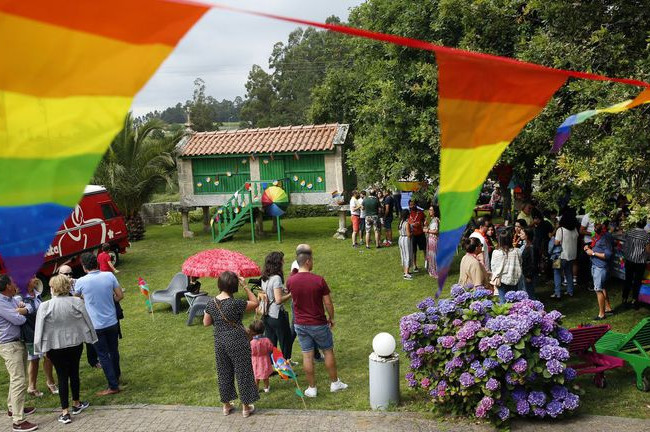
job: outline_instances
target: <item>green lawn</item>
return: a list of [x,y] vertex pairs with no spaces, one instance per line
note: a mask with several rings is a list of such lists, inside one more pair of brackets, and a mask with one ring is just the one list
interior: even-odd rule
[[[118,278],[127,292],[123,304],[126,318],[122,322],[124,339],[120,341],[125,392],[102,400],[93,395],[106,384],[102,371],[90,369],[82,358],[82,397],[94,404],[126,404],[143,403],[215,406],[219,404],[214,361],[212,329],[203,327],[197,319],[192,327],[186,326],[186,308],[178,315],[173,315],[169,306],[156,304],[153,319],[146,311],[143,298],[137,290],[137,277],[144,277],[152,290],[163,289],[189,255],[214,246],[209,235],[201,233],[199,225],[194,225],[195,239],[182,239],[180,226],[148,227],[145,240],[135,243],[123,257]],[[278,244],[273,234],[253,245],[250,240],[248,227],[244,226],[234,240],[220,246],[242,252],[261,264],[267,252],[281,249],[287,256],[287,272],[296,245],[305,241],[314,248],[315,272],[324,275],[331,289],[336,310],[335,345],[340,377],[351,386],[347,392],[332,394],[327,391],[328,377],[321,363],[316,367],[320,392],[318,398],[307,400],[308,407],[315,409],[368,410],[368,361],[373,335],[383,331],[391,332],[399,341],[398,325],[400,317],[414,311],[419,300],[434,294],[435,282],[427,275],[420,273],[411,281],[402,281],[398,247],[368,250],[351,248],[349,241],[338,241],[331,238],[338,224],[337,218],[283,219],[284,243]],[[650,418],[650,394],[636,390],[632,370],[627,367],[607,374],[608,386],[605,390],[596,389],[588,375],[577,380],[585,392],[582,413]],[[556,305],[567,317],[564,324],[572,326],[589,321],[596,312],[596,296],[579,287],[576,296]],[[270,394],[262,394],[259,408],[302,408],[301,402],[293,393],[292,384],[273,378]],[[649,312],[643,309],[616,314],[610,321],[616,331],[627,331]],[[403,410],[427,410],[425,396],[409,390],[402,380]],[[215,280],[205,279],[202,286],[212,295],[216,294]],[[57,406],[59,400],[47,395],[37,406]],[[7,391],[6,370],[0,370],[0,394]],[[611,289],[614,306],[620,302],[620,288]],[[538,290],[542,299],[547,299],[552,289],[544,286]],[[294,359],[300,360],[299,346],[296,341]],[[448,285],[457,279],[457,268],[449,278]],[[303,386],[305,382],[299,365],[296,369]],[[39,387],[44,391],[44,379],[39,376]],[[403,375],[408,367],[404,361],[401,366]]]

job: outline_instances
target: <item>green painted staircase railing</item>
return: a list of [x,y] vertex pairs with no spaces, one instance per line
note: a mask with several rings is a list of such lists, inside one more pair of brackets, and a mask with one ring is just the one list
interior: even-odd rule
[[[253,215],[254,208],[262,208],[262,202],[261,200],[265,187],[272,186],[275,181],[260,180],[262,181],[249,181],[243,186],[238,189],[222,206],[218,207],[215,213],[212,217],[211,224],[212,237],[214,242],[218,243],[229,240],[233,237],[246,222],[250,223],[252,241],[255,242],[255,231]],[[289,179],[283,179],[277,181],[280,186]]]

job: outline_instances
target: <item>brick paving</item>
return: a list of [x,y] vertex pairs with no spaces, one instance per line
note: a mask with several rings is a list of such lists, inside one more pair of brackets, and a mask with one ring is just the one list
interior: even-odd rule
[[[40,409],[28,419],[39,424],[40,431],[142,432],[175,432],[208,431],[215,432],[298,431],[323,432],[327,431],[420,432],[430,431],[441,432],[485,432],[495,430],[489,425],[427,418],[425,414],[396,412],[371,412],[296,410],[260,410],[245,420],[238,411],[224,418],[220,408],[154,405],[91,407],[79,415],[73,416],[73,423],[66,425],[57,422],[58,410]],[[512,426],[512,431],[539,432],[552,431],[573,432],[635,432],[650,431],[650,420],[600,416],[575,416],[569,419],[555,422],[537,421],[515,421]],[[10,419],[5,419],[5,424],[10,431]]]

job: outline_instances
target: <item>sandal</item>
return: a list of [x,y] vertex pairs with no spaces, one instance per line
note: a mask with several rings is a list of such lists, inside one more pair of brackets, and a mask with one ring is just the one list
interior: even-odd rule
[[50,391],[53,395],[55,395],[59,394],[59,390],[57,385],[55,384],[47,384],[48,387]]
[[[248,418],[249,416],[255,412],[255,406],[252,404],[248,405],[244,405],[244,407],[242,411],[242,414],[244,418]],[[246,407],[249,407],[249,409],[246,409]]]
[[40,391],[36,389],[28,389],[27,392],[30,395],[36,397],[41,397],[44,395],[43,392]]
[[232,404],[228,404],[226,407],[224,404],[223,409],[223,414],[224,416],[228,416],[234,409],[235,408]]

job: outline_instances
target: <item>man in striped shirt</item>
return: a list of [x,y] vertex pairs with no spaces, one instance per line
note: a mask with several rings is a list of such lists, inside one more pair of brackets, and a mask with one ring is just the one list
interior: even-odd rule
[[622,299],[623,305],[628,305],[628,298],[631,290],[633,304],[636,310],[639,308],[638,297],[643,276],[645,271],[646,263],[646,253],[650,252],[650,235],[644,229],[647,221],[643,220],[637,222],[636,227],[629,230],[625,235],[625,241],[624,250],[626,279],[622,295]]

